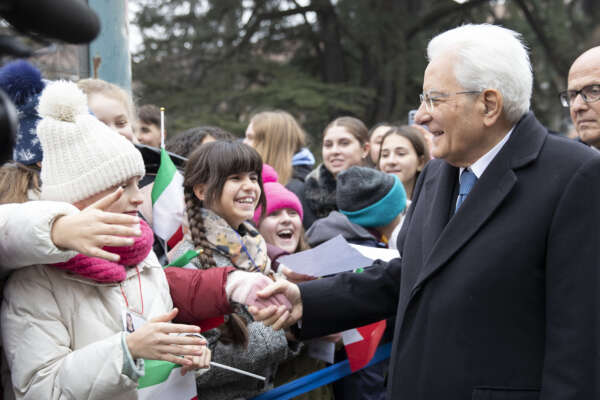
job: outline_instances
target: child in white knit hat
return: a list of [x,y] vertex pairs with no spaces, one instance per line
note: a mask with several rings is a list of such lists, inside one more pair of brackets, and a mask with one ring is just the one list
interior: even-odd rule
[[[53,268],[43,265],[24,268],[14,273],[5,285],[1,319],[2,335],[6,359],[10,368],[14,393],[17,398],[137,399],[137,379],[143,374],[143,359],[160,359],[181,364],[184,370],[208,367],[210,356],[204,340],[195,336],[174,336],[169,333],[198,333],[199,327],[168,323],[177,313],[172,304],[165,275],[152,250],[152,234],[146,223],[140,222],[141,237],[136,237],[132,246],[111,248],[121,257],[119,263],[79,255]],[[47,86],[40,98],[39,112],[42,117],[37,129],[44,152],[42,164],[42,199],[65,201],[82,208],[120,186],[124,188],[121,197],[108,211],[135,215],[141,200],[137,183],[145,171],[140,153],[127,140],[104,125],[89,113],[85,96],[73,83],[55,82]],[[96,281],[79,277],[67,271],[90,267],[98,269]],[[138,323],[133,333],[126,334],[126,315],[131,315]]]

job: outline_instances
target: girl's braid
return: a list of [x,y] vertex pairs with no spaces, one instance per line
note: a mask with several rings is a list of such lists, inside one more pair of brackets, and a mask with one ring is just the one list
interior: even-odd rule
[[200,264],[203,268],[207,268],[216,267],[216,263],[214,259],[212,247],[206,236],[206,229],[204,225],[204,221],[201,210],[202,206],[202,201],[196,197],[191,189],[185,188],[184,191],[184,195],[188,217],[189,224],[192,240],[195,248],[201,248],[203,251],[198,256]]
[[[204,251],[198,255],[198,259],[202,268],[207,268],[216,267],[216,263],[213,256],[213,251],[211,246],[206,237],[206,230],[201,210],[202,206],[202,201],[198,199],[190,188],[184,188],[184,195],[188,217],[189,225],[193,243],[195,248],[200,248]],[[225,324],[218,327],[221,333],[220,341],[227,344],[230,343],[240,345],[246,349],[248,342],[248,333],[246,325],[246,321],[234,313],[231,313],[226,320]]]

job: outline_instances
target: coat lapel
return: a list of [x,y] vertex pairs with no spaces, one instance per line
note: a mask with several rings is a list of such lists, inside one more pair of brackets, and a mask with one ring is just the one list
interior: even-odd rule
[[[435,176],[430,176],[425,185],[425,192],[423,197],[427,199],[432,199],[427,206],[427,217],[423,228],[423,248],[426,251],[433,249],[448,222],[450,214],[450,205],[453,201],[453,194],[458,178],[458,168],[452,166],[444,162]],[[430,252],[424,255],[423,259],[427,259]]]
[[[413,286],[413,291],[434,273],[445,265],[455,253],[464,247],[503,202],[518,180],[515,170],[524,166],[537,158],[547,133],[532,114],[527,114],[516,126],[508,142],[490,164],[473,188],[458,212],[447,223],[449,207],[452,200],[452,188],[458,178],[457,169],[446,164],[438,178],[434,178],[430,185],[432,196],[426,196],[425,199],[433,199],[430,211],[431,219],[423,229],[424,246],[430,244],[431,251],[425,261]],[[444,180],[452,183],[452,187],[443,183]]]

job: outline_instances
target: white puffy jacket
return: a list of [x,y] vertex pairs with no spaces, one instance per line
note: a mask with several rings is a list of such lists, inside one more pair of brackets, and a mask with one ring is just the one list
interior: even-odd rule
[[10,270],[25,266],[37,264],[41,262],[50,263],[64,262],[78,254],[73,251],[63,251],[57,248],[53,243],[50,236],[52,224],[57,217],[63,215],[69,215],[80,211],[74,206],[65,202],[42,201],[32,201],[25,203],[0,205],[0,276],[6,275]]
[[129,268],[126,280],[120,284],[102,284],[72,275],[64,271],[40,265],[20,269],[14,272],[6,283],[1,315],[1,325],[3,346],[10,369],[16,399],[137,399],[136,383],[122,372],[125,356],[122,346],[122,311],[125,306],[124,292],[131,309],[141,311],[143,298],[143,315],[147,320],[173,309],[165,274],[152,251],[145,260],[138,265],[139,279],[135,268]]

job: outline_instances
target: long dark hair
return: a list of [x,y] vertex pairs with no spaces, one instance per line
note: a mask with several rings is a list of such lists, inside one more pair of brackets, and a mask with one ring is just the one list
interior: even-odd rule
[[[418,158],[422,158],[424,161],[424,165],[430,158],[429,149],[423,136],[416,128],[405,125],[399,125],[395,126],[391,126],[389,130],[384,135],[382,138],[380,151],[378,157],[376,168],[380,169],[379,167],[383,145],[387,137],[393,135],[397,135],[406,138],[412,145],[416,153]],[[417,171],[415,178],[415,182],[418,177],[421,171]]]
[[[217,267],[214,258],[213,245],[208,241],[201,210],[204,206],[203,201],[197,198],[194,193],[194,187],[199,184],[204,184],[205,201],[208,206],[220,200],[224,186],[229,176],[239,173],[248,172],[256,172],[261,193],[259,200],[259,204],[264,215],[266,206],[262,178],[262,160],[259,154],[253,148],[237,141],[216,141],[199,146],[190,156],[186,164],[184,179],[184,193],[191,236],[194,246],[200,249],[198,259],[203,268]],[[225,326],[220,327],[222,332],[221,341],[225,343],[234,343],[246,346],[248,341],[248,334],[245,321],[236,314],[231,314]]]

